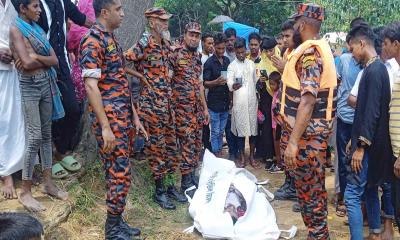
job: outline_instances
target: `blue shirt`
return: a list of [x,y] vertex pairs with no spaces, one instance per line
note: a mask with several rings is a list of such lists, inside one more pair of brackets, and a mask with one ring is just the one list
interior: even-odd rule
[[337,73],[339,77],[342,81],[338,89],[337,113],[338,117],[344,122],[348,124],[352,124],[354,117],[354,109],[350,107],[347,103],[348,98],[352,88],[361,69],[353,57],[351,53],[345,53],[340,57],[340,61],[337,65]]

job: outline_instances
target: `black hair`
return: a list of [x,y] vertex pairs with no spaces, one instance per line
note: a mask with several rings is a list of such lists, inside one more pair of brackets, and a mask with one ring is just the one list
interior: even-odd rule
[[290,20],[285,21],[281,26],[281,30],[282,32],[288,30],[293,30],[294,28],[295,21],[290,19]]
[[374,46],[375,38],[375,34],[369,25],[361,23],[362,24],[357,25],[353,28],[352,28],[348,34],[349,36],[348,38],[349,42],[353,39],[358,38],[362,38],[367,41],[370,45]]
[[213,35],[211,33],[207,32],[203,34],[202,33],[202,38],[201,39],[203,43],[207,38],[213,38]]
[[387,38],[388,39],[392,42],[396,41],[400,42],[400,22],[398,21],[399,22],[394,22],[386,26],[381,33],[383,39]]
[[102,9],[106,9],[107,8],[111,5],[114,4],[114,0],[94,0],[93,3],[93,7],[95,12],[95,16],[98,17],[100,16],[101,12]]
[[383,39],[381,34],[384,28],[383,26],[379,26],[381,27],[377,27],[373,28],[373,31],[375,35],[374,45],[377,53],[379,55],[381,55],[382,51]]
[[278,71],[274,71],[270,73],[269,76],[269,80],[272,81],[277,82],[279,83],[281,79],[281,75]]
[[356,26],[362,24],[368,24],[363,17],[357,17],[353,19],[350,24],[350,29],[352,29]]
[[244,38],[240,37],[238,37],[235,42],[234,44],[234,48],[236,49],[241,48],[246,48],[246,42]]
[[281,39],[283,39],[283,37],[282,33],[280,33],[276,36],[276,40]]
[[0,240],[28,240],[34,238],[41,238],[42,234],[44,233],[42,224],[35,218],[26,213],[13,213],[10,212],[6,213],[0,213]]
[[11,0],[12,3],[14,7],[18,14],[19,12],[20,14],[20,5],[24,5],[22,6],[26,7],[30,4],[32,0]]
[[274,48],[277,44],[277,42],[275,38],[273,37],[267,36],[265,37],[264,37],[262,41],[261,48],[262,50],[266,50]]
[[236,30],[233,28],[227,28],[224,33],[226,37],[227,38],[231,38],[229,37],[234,36],[236,37],[237,35]]
[[214,37],[214,44],[216,45],[221,43],[225,43],[226,42],[226,38],[224,34],[222,33],[217,33]]
[[250,34],[248,38],[249,42],[253,39],[257,40],[260,44],[261,42],[261,37],[258,33],[254,32]]

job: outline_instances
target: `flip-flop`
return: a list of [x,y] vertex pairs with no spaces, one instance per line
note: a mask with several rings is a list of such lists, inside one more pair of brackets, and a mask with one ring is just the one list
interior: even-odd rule
[[336,207],[336,208],[335,212],[338,217],[345,217],[347,213],[347,210],[345,205],[344,204],[340,204],[338,203]]
[[67,175],[68,177],[68,173],[63,167],[60,163],[57,163],[53,165],[52,170],[52,178],[57,179],[61,179],[66,177]]
[[60,162],[61,165],[67,170],[73,172],[79,171],[81,168],[81,164],[77,161],[71,156],[65,156]]

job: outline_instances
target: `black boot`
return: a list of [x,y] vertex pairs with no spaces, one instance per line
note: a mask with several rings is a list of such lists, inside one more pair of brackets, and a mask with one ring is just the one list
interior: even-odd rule
[[168,197],[169,197],[177,201],[177,202],[184,203],[188,202],[188,201],[185,195],[178,191],[174,185],[170,185],[172,186],[168,186],[167,191]]
[[199,182],[199,177],[196,176],[196,169],[193,169],[193,170],[191,174],[192,182],[196,187],[197,188],[198,188]]
[[296,191],[294,184],[294,178],[290,176],[288,184],[289,183],[288,187],[285,188],[280,191],[275,192],[275,199],[278,200],[297,200],[297,196]]
[[290,179],[291,177],[287,174],[285,174],[285,180],[283,185],[277,190],[275,194],[280,192],[284,192],[290,185]]
[[193,189],[185,193],[191,198],[193,198],[194,194],[196,190],[196,187],[192,180],[192,173],[188,173],[190,174],[182,175],[181,182],[181,191],[184,192],[188,189],[193,187]]
[[159,179],[155,181],[156,185],[156,187],[154,197],[154,201],[159,204],[161,208],[169,210],[175,210],[176,208],[176,206],[172,203],[168,197],[164,188],[163,181],[163,179]]
[[130,240],[132,236],[121,228],[121,215],[117,215],[107,214],[107,217],[105,225],[105,239],[108,240]]
[[140,236],[141,232],[142,231],[138,228],[135,228],[128,225],[126,221],[122,218],[121,217],[120,225],[121,229],[128,233],[131,237],[136,237]]

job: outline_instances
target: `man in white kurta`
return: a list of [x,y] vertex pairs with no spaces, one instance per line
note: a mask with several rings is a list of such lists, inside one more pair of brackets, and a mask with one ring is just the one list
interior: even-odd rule
[[250,155],[249,157],[250,165],[256,168],[260,167],[258,163],[254,160],[255,138],[257,134],[257,116],[258,104],[256,92],[256,84],[257,80],[255,66],[251,60],[246,59],[246,49],[245,40],[242,38],[237,38],[235,45],[236,59],[229,65],[228,70],[227,82],[229,90],[233,92],[232,120],[231,127],[231,132],[235,135],[240,155],[240,158],[238,162],[238,167],[244,167],[246,163],[244,151],[245,149],[245,138],[249,136],[250,148]]
[[22,109],[21,104],[21,97],[17,72],[12,63],[12,56],[9,47],[9,31],[10,27],[14,22],[17,14],[10,0],[0,0],[0,87],[0,176],[4,182],[3,186],[0,190],[1,195],[7,199],[17,198],[11,174],[22,169],[23,165],[23,159],[25,144],[25,133]]

